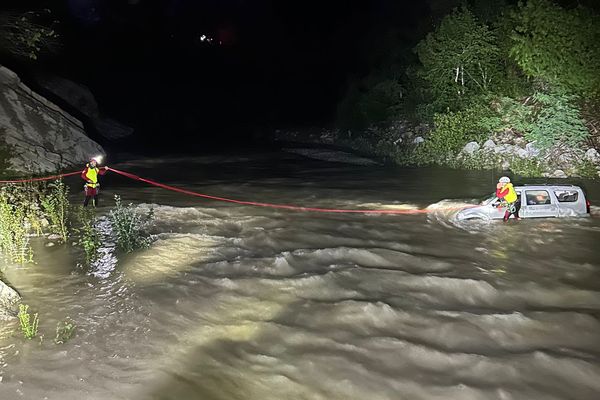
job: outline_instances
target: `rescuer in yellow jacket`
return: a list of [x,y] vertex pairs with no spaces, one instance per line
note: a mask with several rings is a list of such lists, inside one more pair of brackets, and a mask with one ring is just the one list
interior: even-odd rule
[[99,187],[98,176],[103,175],[107,172],[108,168],[106,167],[98,168],[99,157],[94,157],[86,164],[86,168],[82,172],[81,177],[86,182],[84,186],[85,198],[83,206],[87,206],[91,198],[93,198],[93,205],[96,206],[98,205],[98,199]]
[[520,208],[520,204],[518,196],[513,186],[508,177],[505,176],[500,178],[498,183],[496,187],[496,196],[501,200],[507,203],[507,208],[503,219],[506,223],[512,214],[518,220],[520,220],[519,213]]

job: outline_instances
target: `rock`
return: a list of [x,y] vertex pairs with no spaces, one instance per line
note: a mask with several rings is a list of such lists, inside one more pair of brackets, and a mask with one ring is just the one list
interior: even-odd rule
[[495,142],[493,140],[489,139],[483,144],[483,148],[486,149],[491,150],[495,148],[496,146]]
[[480,149],[480,147],[478,143],[473,141],[474,142],[470,142],[465,145],[462,150],[463,153],[471,155]]
[[47,239],[53,241],[53,240],[55,241],[60,240],[63,238],[60,235],[56,234],[52,234],[48,235]]
[[426,140],[423,137],[419,136],[418,136],[414,138],[413,141],[414,144],[420,144],[424,142]]
[[82,85],[61,77],[48,75],[38,75],[36,78],[37,83],[42,87],[59,98],[83,116],[87,117],[97,131],[101,136],[111,140],[121,139],[131,135],[134,131],[133,128],[127,126],[109,117],[103,115],[93,94],[86,86]]
[[50,172],[83,164],[91,156],[105,153],[101,146],[86,136],[82,123],[48,100],[34,92],[22,83],[17,75],[7,68],[0,66],[0,145],[7,144],[11,150],[10,169],[16,172],[29,174]]
[[0,280],[0,320],[7,320],[15,317],[16,313],[15,305],[19,302],[20,298],[19,294],[13,289]]
[[61,77],[49,75],[37,75],[35,80],[40,86],[65,102],[70,106],[84,115],[90,118],[98,118],[100,113],[98,105],[94,96],[87,86],[82,85]]
[[524,158],[529,158],[529,152],[526,150],[521,148],[517,148],[516,150],[516,154],[519,158],[526,159]]
[[585,154],[585,159],[586,159],[591,162],[596,164],[600,164],[600,154],[596,149],[592,148],[588,149]]
[[567,174],[562,170],[558,169],[548,176],[551,178],[562,178],[560,179],[568,178]]
[[44,246],[47,247],[54,247],[55,245],[55,243],[53,242],[49,242]]
[[508,144],[504,144],[502,145],[498,145],[493,148],[494,153],[499,154],[505,154],[512,153],[513,151],[513,146]]
[[531,142],[526,144],[525,149],[527,151],[528,155],[528,157],[536,157],[540,155],[540,150],[535,146],[535,142]]
[[95,128],[101,136],[111,140],[123,139],[133,134],[134,129],[123,124],[111,118],[105,117],[103,118],[98,118],[92,121]]

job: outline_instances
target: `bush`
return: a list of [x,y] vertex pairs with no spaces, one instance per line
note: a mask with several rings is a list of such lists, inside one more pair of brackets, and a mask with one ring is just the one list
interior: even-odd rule
[[78,206],[76,213],[79,227],[74,230],[80,235],[77,244],[82,247],[85,255],[85,261],[88,266],[92,264],[98,257],[98,249],[100,248],[101,244],[100,234],[96,228],[95,224],[96,222],[95,209],[93,208]]
[[56,330],[56,335],[54,341],[57,344],[63,344],[70,339],[71,339],[75,332],[75,326],[70,320],[66,320],[68,321],[58,322]]
[[580,111],[576,103],[578,99],[574,96],[557,92],[553,93],[535,93],[534,98],[538,111],[536,111],[535,122],[530,132],[526,134],[526,138],[537,143],[542,148],[546,148],[550,147],[554,144],[561,142],[569,145],[575,147],[584,142],[589,136],[589,132],[584,121],[581,117]]
[[33,255],[28,236],[28,228],[29,224],[26,212],[26,208],[20,205],[23,200],[21,191],[16,187],[11,185],[0,188],[0,250],[10,262],[22,264],[33,261]]
[[48,185],[48,191],[41,198],[41,204],[50,223],[50,228],[51,232],[60,236],[63,242],[67,242],[69,231],[69,215],[70,205],[68,197],[68,188],[61,179]]
[[144,228],[153,217],[153,210],[151,210],[145,215],[140,214],[131,203],[127,205],[123,205],[119,196],[115,195],[115,200],[116,204],[114,209],[110,213],[109,217],[113,231],[116,235],[117,245],[121,250],[129,253],[137,249],[149,247],[151,240],[149,236],[144,232]]
[[495,131],[500,125],[500,119],[490,108],[484,105],[475,105],[463,111],[453,112],[442,114],[437,114],[434,118],[434,129],[425,145],[421,147],[420,152],[425,153],[430,155],[432,161],[436,161],[440,158],[446,158],[447,155],[455,155],[467,143],[471,141],[482,142],[488,137],[490,132]]

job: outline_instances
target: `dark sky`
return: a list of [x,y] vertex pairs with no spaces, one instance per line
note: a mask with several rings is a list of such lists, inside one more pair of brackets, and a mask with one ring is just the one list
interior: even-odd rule
[[[42,4],[52,3],[52,12],[60,21],[62,48],[59,54],[44,58],[37,67],[85,84],[91,88],[104,111],[132,126],[150,143],[159,143],[166,133],[175,142],[210,143],[217,137],[244,141],[255,132],[274,127],[324,125],[331,122],[338,102],[350,77],[365,75],[385,50],[381,34],[394,27],[396,40],[411,48],[430,26],[435,14],[450,9],[456,0],[407,1],[397,0],[366,0],[360,1],[318,0],[57,0],[50,2],[24,1],[13,2],[21,9],[37,9]],[[213,41],[202,40],[204,34]]]

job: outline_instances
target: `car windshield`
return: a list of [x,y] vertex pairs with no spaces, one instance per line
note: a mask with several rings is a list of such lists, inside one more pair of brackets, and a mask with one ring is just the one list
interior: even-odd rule
[[485,197],[480,200],[480,205],[488,205],[494,201],[497,197],[496,197],[495,193],[493,193]]

